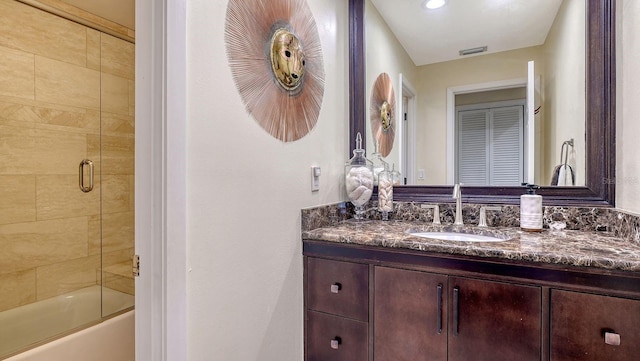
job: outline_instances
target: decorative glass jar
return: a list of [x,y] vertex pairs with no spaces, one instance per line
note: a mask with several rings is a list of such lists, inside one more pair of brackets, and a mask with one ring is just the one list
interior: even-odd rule
[[378,175],[378,209],[382,214],[382,220],[388,220],[388,214],[393,211],[393,177],[392,172],[388,170],[388,166],[385,162],[385,167]]
[[349,201],[355,206],[355,219],[360,220],[364,219],[364,205],[370,200],[373,190],[373,163],[366,158],[364,149],[362,149],[362,138],[359,132],[356,138],[356,149],[353,150],[353,156],[345,165],[345,187]]

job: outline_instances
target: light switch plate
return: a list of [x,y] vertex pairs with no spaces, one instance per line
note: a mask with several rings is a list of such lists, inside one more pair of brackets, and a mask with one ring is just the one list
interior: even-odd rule
[[311,192],[318,191],[320,186],[320,182],[321,168],[317,166],[312,166],[311,169]]

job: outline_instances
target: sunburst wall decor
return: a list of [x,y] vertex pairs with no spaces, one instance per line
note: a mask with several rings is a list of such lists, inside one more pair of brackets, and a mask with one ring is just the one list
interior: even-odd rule
[[370,119],[373,139],[378,145],[378,152],[384,157],[388,156],[393,147],[395,135],[395,95],[391,79],[388,74],[382,73],[377,78],[373,86],[370,103]]
[[227,54],[234,81],[249,114],[272,136],[285,142],[298,140],[310,132],[317,122],[323,98],[324,88],[324,69],[321,45],[315,21],[305,0],[229,0],[226,16],[225,39]]

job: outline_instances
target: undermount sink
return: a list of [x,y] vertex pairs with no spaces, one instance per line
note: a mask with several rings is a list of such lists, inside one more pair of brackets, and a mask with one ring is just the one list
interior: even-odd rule
[[468,242],[500,242],[507,241],[509,238],[502,238],[493,236],[476,234],[457,232],[443,231],[425,232],[419,231],[421,232],[408,232],[414,236],[433,239],[438,240],[453,241]]

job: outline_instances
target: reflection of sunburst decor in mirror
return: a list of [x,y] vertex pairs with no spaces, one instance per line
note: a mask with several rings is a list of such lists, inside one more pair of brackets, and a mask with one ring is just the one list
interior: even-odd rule
[[395,97],[392,82],[388,74],[382,73],[377,78],[373,86],[370,104],[370,119],[373,139],[378,145],[378,152],[384,157],[388,156],[393,146],[395,134]]
[[310,132],[317,122],[324,92],[324,71],[321,45],[315,21],[305,0],[229,0],[226,16],[225,39],[227,54],[234,81],[249,114],[272,136],[286,142],[298,140]]

